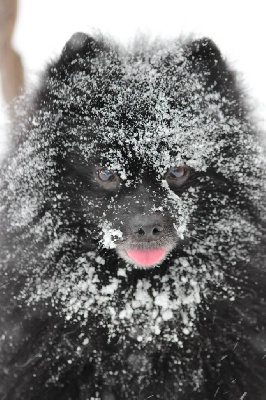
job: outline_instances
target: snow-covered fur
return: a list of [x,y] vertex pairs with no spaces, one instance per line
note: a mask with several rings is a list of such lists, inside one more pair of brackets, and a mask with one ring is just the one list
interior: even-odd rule
[[[143,400],[147,399],[176,400],[238,399],[265,400],[266,386],[266,331],[265,160],[256,128],[234,74],[227,66],[215,45],[209,39],[154,42],[142,41],[126,49],[101,38],[94,39],[84,34],[75,34],[66,45],[59,59],[48,68],[27,112],[20,111],[13,148],[4,162],[1,175],[0,232],[1,295],[0,314],[0,400]],[[165,255],[157,262],[145,267],[129,256],[128,249],[165,248]]]

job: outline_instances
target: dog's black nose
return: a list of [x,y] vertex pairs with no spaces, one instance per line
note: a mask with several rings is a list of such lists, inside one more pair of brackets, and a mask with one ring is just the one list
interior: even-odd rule
[[164,226],[163,219],[161,215],[157,214],[148,215],[138,214],[131,219],[130,224],[131,231],[136,238],[144,240],[156,240],[162,237],[164,230]]

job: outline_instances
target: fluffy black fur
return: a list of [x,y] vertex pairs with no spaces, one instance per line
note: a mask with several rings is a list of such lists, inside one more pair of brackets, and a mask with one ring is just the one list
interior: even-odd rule
[[[3,164],[1,179],[1,206],[0,260],[1,266],[0,346],[0,400],[118,400],[173,399],[178,400],[237,399],[264,400],[266,391],[266,343],[265,198],[265,160],[250,113],[232,71],[228,67],[214,44],[209,39],[140,44],[126,50],[101,38],[94,39],[84,34],[75,34],[66,45],[59,59],[48,68],[27,112],[22,114],[16,128],[16,143]],[[165,248],[164,258],[145,267],[131,258],[127,251],[133,249]]]

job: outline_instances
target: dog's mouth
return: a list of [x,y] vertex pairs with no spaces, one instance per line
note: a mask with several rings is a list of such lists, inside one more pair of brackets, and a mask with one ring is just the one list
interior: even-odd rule
[[138,268],[150,268],[161,265],[161,264],[165,259],[174,246],[168,245],[170,246],[159,244],[159,243],[153,247],[150,247],[150,244],[147,244],[141,247],[137,245],[136,246],[132,245],[124,246],[117,246],[116,250],[118,255],[128,263]]
[[159,248],[143,249],[130,249],[126,250],[127,255],[136,263],[142,266],[150,266],[158,264],[161,261],[165,258],[167,251],[167,249],[163,247]]

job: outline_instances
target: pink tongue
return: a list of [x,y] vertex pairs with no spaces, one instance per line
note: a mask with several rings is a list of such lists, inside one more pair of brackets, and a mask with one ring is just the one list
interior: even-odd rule
[[134,260],[143,265],[151,265],[156,263],[161,259],[163,258],[166,252],[165,248],[158,248],[156,249],[134,250],[127,250],[128,255]]

